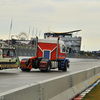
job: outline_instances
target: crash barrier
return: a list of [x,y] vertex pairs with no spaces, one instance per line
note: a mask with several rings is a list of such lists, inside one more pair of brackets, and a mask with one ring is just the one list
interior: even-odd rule
[[5,92],[0,94],[0,100],[70,100],[74,98],[75,96],[79,94],[90,86],[97,80],[100,78],[100,66],[95,67],[91,68],[81,71],[70,74],[65,75],[51,79],[37,83],[29,84],[25,86],[12,90]]

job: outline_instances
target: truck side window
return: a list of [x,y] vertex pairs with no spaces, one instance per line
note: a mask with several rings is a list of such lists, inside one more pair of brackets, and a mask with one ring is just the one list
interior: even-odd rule
[[3,50],[3,57],[7,57],[7,50]]
[[65,52],[65,47],[66,46],[62,45],[62,52]]

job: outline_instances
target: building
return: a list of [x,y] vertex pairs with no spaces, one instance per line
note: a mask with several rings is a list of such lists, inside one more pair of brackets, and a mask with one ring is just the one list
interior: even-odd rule
[[78,32],[82,30],[74,30],[76,31],[64,32],[50,32],[44,33],[44,38],[51,37],[56,37],[60,36],[61,40],[65,41],[64,42],[67,46],[67,52],[69,53],[73,53],[78,54],[80,50],[81,46],[81,42],[82,38],[77,36],[73,35],[74,32]]

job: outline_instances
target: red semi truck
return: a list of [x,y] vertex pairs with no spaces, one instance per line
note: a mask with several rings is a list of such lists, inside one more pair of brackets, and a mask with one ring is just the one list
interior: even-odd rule
[[22,71],[29,71],[33,68],[37,69],[37,68],[41,70],[42,71],[50,71],[50,69],[53,69],[58,68],[58,70],[67,71],[67,68],[69,68],[69,61],[70,63],[69,59],[66,58],[66,47],[63,41],[61,41],[59,37],[57,38],[52,38],[48,37],[47,39],[38,39],[38,38],[37,36],[35,40],[34,38],[35,42],[34,40],[34,45],[36,50],[35,54],[37,55],[35,56],[30,58],[26,58],[22,59],[20,63],[20,67]]

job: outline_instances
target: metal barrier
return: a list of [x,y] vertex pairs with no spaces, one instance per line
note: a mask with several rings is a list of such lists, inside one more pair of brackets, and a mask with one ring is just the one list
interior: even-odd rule
[[12,45],[16,47],[16,50],[18,54],[18,56],[34,56],[35,54],[35,48],[33,47],[28,47],[28,45],[24,45],[14,44]]

